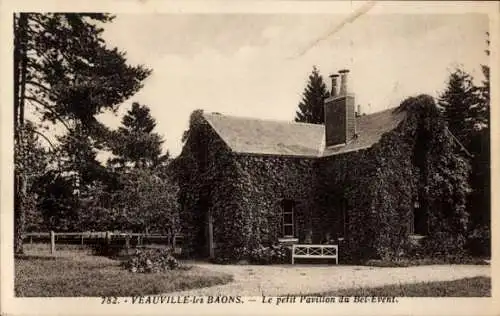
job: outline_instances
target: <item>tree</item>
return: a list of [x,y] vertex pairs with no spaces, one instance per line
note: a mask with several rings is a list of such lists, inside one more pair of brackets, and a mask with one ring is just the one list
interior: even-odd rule
[[161,169],[135,168],[120,174],[120,181],[123,185],[119,189],[112,193],[107,192],[104,188],[95,186],[93,194],[84,200],[87,212],[81,215],[82,226],[91,229],[101,230],[106,229],[113,229],[125,231],[167,234],[171,236],[178,232],[179,226],[178,220],[179,210],[177,199],[177,187],[168,174],[164,173]]
[[162,233],[173,234],[178,230],[178,217],[177,188],[168,176],[157,171],[159,170],[138,169],[126,174],[125,177],[126,183],[124,188],[120,193],[121,208],[125,210],[127,220],[135,231],[149,232],[153,231]]
[[[453,134],[457,136],[471,154],[470,160],[471,170],[469,180],[472,191],[467,200],[467,211],[470,215],[470,221],[469,248],[477,254],[484,255],[489,255],[490,247],[490,225],[491,221],[490,212],[491,208],[490,201],[490,190],[491,186],[490,171],[490,130],[489,126],[490,108],[490,93],[489,66],[481,65],[482,71],[485,78],[480,86],[475,86],[470,75],[460,69],[455,70],[450,76],[446,90],[440,96],[439,103],[444,109],[444,114],[447,120],[449,127]],[[489,55],[489,40],[485,40],[488,46],[485,52]]]
[[60,144],[58,148],[59,152],[59,170],[69,177],[70,174],[73,179],[73,186],[77,186],[79,190],[83,189],[87,186],[93,185],[97,181],[106,182],[109,175],[106,169],[97,159],[97,148],[100,147],[94,139],[86,132],[82,130],[81,124],[77,124],[72,130],[65,135],[59,138]]
[[[143,81],[152,71],[142,66],[130,66],[126,64],[125,53],[115,48],[108,48],[102,38],[103,29],[99,25],[113,21],[113,16],[106,14],[82,13],[15,13],[14,19],[14,134],[16,149],[22,158],[25,149],[23,145],[23,129],[27,107],[41,118],[41,122],[60,123],[71,133],[73,125],[80,123],[86,128],[81,131],[90,132],[97,132],[94,137],[105,138],[104,127],[94,116],[106,110],[115,110],[120,104],[138,91],[142,86]],[[16,167],[15,174],[15,239],[14,246],[16,254],[23,253],[22,234],[24,230],[25,213],[24,202],[26,187],[26,174]]]
[[[36,204],[39,193],[39,180],[49,171],[49,158],[48,151],[41,144],[40,139],[41,135],[36,130],[34,124],[30,121],[26,121],[23,127],[23,140],[22,145],[25,150],[20,152],[17,147],[14,152],[15,169],[26,175],[25,190],[22,192],[24,199],[22,199],[26,211],[25,215],[26,227],[29,230],[35,230],[42,224],[42,219],[37,209]],[[15,203],[19,203],[21,200],[15,200]],[[16,147],[21,145],[16,143]]]
[[309,77],[308,83],[304,91],[302,100],[298,106],[299,110],[296,113],[295,122],[301,122],[317,124],[324,124],[324,101],[329,95],[328,91],[321,75],[315,65]]
[[113,149],[113,153],[116,157],[109,162],[114,163],[119,163],[122,167],[130,163],[135,167],[143,166],[148,167],[156,166],[168,159],[168,152],[162,155],[162,145],[164,141],[158,133],[153,132],[156,125],[155,119],[151,116],[150,109],[145,105],[134,102],[131,108],[122,119],[122,124],[115,133]]
[[[478,90],[479,94],[480,105],[477,110],[478,114],[482,116],[483,122],[486,123],[478,128],[484,127],[489,127],[490,97],[490,67],[487,65],[481,65],[482,70],[484,78],[481,85]],[[486,43],[488,48],[484,51],[489,58],[490,52],[489,47],[490,43],[489,38],[489,34],[490,33],[486,32],[487,38]]]
[[467,147],[470,142],[471,134],[476,124],[479,124],[480,117],[477,116],[477,109],[479,101],[477,97],[477,90],[473,83],[473,78],[461,68],[456,68],[450,75],[446,88],[443,93],[439,96],[438,103],[442,108],[450,130],[458,139],[462,143]]
[[[479,106],[475,108],[476,114],[480,119],[480,124],[476,124],[471,136],[471,140],[469,148],[474,157],[471,162],[472,170],[470,179],[473,190],[468,201],[468,207],[471,214],[472,229],[471,232],[471,243],[470,248],[478,255],[490,255],[491,245],[491,178],[490,159],[491,155],[490,144],[490,126],[489,122],[490,114],[490,69],[488,65],[481,65],[484,78],[482,85],[477,88],[478,92]],[[489,48],[489,38],[486,41],[488,47],[485,51],[488,57],[490,53]],[[490,33],[485,33],[488,37]]]
[[71,177],[66,177],[55,171],[50,171],[45,174],[39,180],[40,185],[39,190],[39,197],[37,200],[37,207],[43,218],[43,225],[44,229],[58,231],[70,231],[74,229],[76,225],[78,216],[79,204],[78,197],[74,193],[74,185]]

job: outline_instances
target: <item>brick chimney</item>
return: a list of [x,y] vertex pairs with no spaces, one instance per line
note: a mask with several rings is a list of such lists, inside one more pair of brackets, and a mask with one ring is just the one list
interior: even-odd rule
[[[339,71],[341,81],[339,93],[336,93],[336,79],[338,75],[336,74],[331,75],[332,81],[332,92],[330,97],[326,99],[324,103],[325,127],[325,145],[328,147],[347,143],[355,137],[356,130],[355,125],[355,99],[353,94],[349,93],[348,78],[349,70],[344,69]],[[333,87],[335,81],[335,90]]]

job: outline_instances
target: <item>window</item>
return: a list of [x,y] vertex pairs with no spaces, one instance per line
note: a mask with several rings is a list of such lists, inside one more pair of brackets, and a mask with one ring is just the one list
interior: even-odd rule
[[295,202],[292,200],[283,199],[282,204],[282,231],[283,237],[294,237],[295,232],[294,229],[294,220]]

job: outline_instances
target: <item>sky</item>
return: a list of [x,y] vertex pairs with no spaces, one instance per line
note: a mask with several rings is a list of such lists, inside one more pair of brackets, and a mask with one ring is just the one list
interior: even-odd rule
[[231,115],[292,121],[313,65],[317,66],[329,88],[329,75],[343,68],[350,69],[349,88],[356,96],[356,102],[366,114],[397,106],[408,96],[426,93],[435,96],[444,89],[449,72],[460,65],[478,80],[482,79],[480,64],[487,64],[485,34],[488,30],[488,16],[479,14],[373,14],[368,12],[345,24],[346,14],[199,14],[186,13],[158,14],[117,14],[114,22],[105,26],[104,38],[109,45],[118,47],[127,52],[127,61],[132,64],[143,64],[153,69],[153,73],[144,83],[144,88],[121,106],[117,116],[106,114],[99,119],[112,127],[118,126],[121,116],[135,102],[147,105],[157,122],[156,131],[165,138],[164,147],[175,157],[182,150],[181,135],[188,127],[189,114],[195,109]]

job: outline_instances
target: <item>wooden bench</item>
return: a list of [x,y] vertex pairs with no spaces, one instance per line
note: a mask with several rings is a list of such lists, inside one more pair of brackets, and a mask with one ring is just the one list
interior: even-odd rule
[[296,263],[295,262],[295,258],[310,258],[319,259],[323,258],[328,259],[335,259],[337,265],[338,263],[338,245],[330,245],[298,244],[294,244],[292,247],[292,264]]

